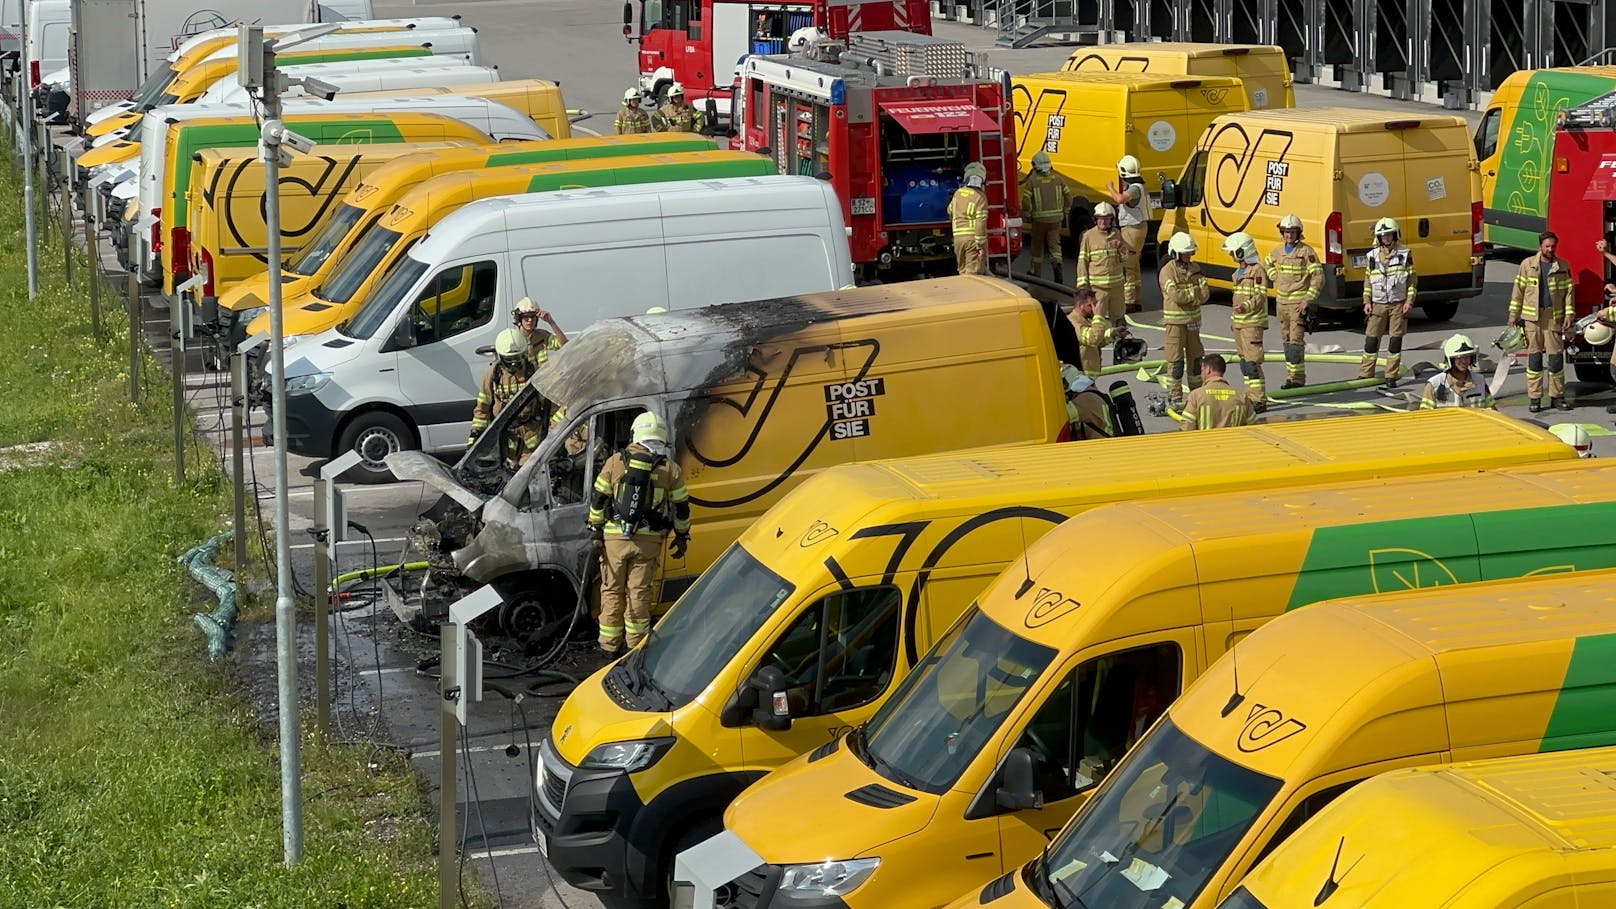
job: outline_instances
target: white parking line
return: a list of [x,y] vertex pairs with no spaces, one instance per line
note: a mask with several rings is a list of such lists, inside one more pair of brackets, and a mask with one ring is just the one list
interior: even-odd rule
[[[497,744],[471,746],[465,750],[469,753],[478,753],[494,751],[502,751],[509,747],[510,741],[505,741]],[[429,750],[427,751],[415,751],[410,754],[411,759],[438,758],[441,754],[441,750]]]
[[[338,546],[360,545],[369,546],[371,541],[367,538],[342,540],[337,543]],[[375,539],[375,544],[380,548],[383,544],[402,542],[407,538],[400,536],[395,537],[379,537]],[[293,551],[308,550],[315,548],[316,543],[293,544],[288,548]]]
[[479,850],[467,853],[467,858],[495,858],[518,855],[539,853],[537,846],[529,845],[530,846],[512,847],[503,849],[485,850]]

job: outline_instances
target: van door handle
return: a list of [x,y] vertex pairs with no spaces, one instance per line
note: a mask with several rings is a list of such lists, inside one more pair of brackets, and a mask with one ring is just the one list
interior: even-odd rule
[[396,368],[388,367],[390,368],[383,368],[378,370],[379,373],[384,373],[391,372],[396,370]]

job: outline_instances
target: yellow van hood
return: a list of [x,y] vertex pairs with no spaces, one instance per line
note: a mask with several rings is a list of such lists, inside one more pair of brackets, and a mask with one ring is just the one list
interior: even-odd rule
[[[288,336],[302,334],[316,334],[336,325],[348,318],[348,304],[334,304],[314,296],[310,288],[288,286],[283,292],[283,331]],[[247,326],[247,334],[267,334],[270,330],[269,315],[266,311],[255,319]]]
[[142,120],[144,114],[132,111],[128,111],[110,116],[91,125],[85,130],[85,134],[92,138],[101,136],[119,129],[137,124]]
[[76,162],[79,167],[89,168],[126,160],[139,156],[141,143],[127,140],[120,140],[97,148],[93,148],[80,155]]
[[[267,271],[237,283],[219,296],[219,307],[237,313],[268,305],[269,287]],[[282,271],[283,304],[288,305],[305,289],[309,279],[303,276],[292,276]]]
[[614,665],[614,661],[588,677],[572,691],[564,701],[551,727],[551,738],[557,753],[574,768],[595,748],[603,744],[669,735],[670,726],[669,714],[632,712],[619,705],[606,694],[602,680]]
[[[851,753],[845,737],[835,752],[810,764],[808,755],[800,756],[753,784],[725,812],[724,826],[771,864],[790,864],[852,859],[873,854],[881,846],[923,830],[931,821],[941,800],[935,795],[908,789],[881,777]],[[910,799],[894,807],[876,806]]]

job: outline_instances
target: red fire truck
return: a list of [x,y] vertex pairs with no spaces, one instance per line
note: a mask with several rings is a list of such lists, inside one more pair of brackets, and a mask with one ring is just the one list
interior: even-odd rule
[[638,0],[640,9],[636,36],[631,2],[624,3],[624,34],[630,41],[639,40],[640,88],[660,100],[668,86],[677,81],[685,87],[688,101],[702,109],[704,99],[711,98],[720,118],[729,117],[730,91],[742,59],[749,54],[785,54],[790,36],[801,28],[817,27],[836,40],[856,31],[891,30],[931,35],[930,0],[810,0],[806,2],[758,2],[754,0]]
[[933,37],[887,32],[852,34],[847,45],[824,41],[800,55],[748,57],[737,90],[734,147],[771,155],[781,173],[822,177],[835,185],[849,229],[852,255],[864,278],[897,265],[911,272],[947,271],[953,267],[952,236],[947,207],[968,162],[981,162],[988,172],[985,189],[989,203],[989,259],[1005,268],[1021,249],[1018,178],[1008,76],[996,80],[975,75],[973,63],[961,44]]
[[[1616,252],[1616,92],[1566,111],[1555,133],[1548,210],[1548,229],[1559,236],[1559,253],[1571,266],[1574,277],[1573,299],[1576,319],[1606,305],[1604,285],[1616,282],[1616,272],[1595,249],[1595,243],[1603,238]],[[1611,354],[1610,344],[1596,349],[1579,336],[1576,355],[1568,357],[1578,380],[1608,384],[1613,380],[1608,365]]]

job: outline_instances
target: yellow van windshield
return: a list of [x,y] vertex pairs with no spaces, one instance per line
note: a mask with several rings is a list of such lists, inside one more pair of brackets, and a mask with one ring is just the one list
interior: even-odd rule
[[312,242],[303,247],[287,266],[287,271],[292,274],[307,277],[316,274],[336,248],[365,213],[363,208],[343,203]]
[[638,664],[629,668],[631,677],[648,683],[668,703],[664,709],[679,708],[694,699],[796,589],[737,544],[732,544],[654,627],[639,651]]
[[336,264],[330,278],[316,294],[320,299],[334,303],[347,303],[402,238],[402,234],[374,224],[350,249],[342,261]]
[[1149,733],[1049,848],[1029,877],[1048,905],[1070,909],[1087,906],[1139,909],[1191,904],[1281,788],[1281,781],[1228,761],[1181,732],[1169,716]]
[[960,776],[1057,654],[1055,650],[1018,636],[992,620],[973,603],[966,616],[932,647],[888,702],[870,720],[861,741],[852,750],[879,774],[901,785],[926,792],[942,793]]

